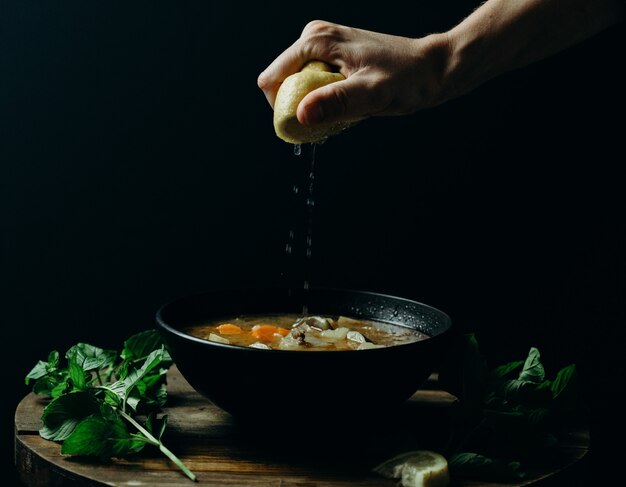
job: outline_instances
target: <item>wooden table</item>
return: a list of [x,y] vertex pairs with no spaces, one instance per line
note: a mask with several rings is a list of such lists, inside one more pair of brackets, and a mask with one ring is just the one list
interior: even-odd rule
[[[402,445],[415,440],[416,430],[425,448],[435,450],[442,445],[443,438],[437,425],[444,417],[454,397],[436,388],[434,376],[425,387],[414,395],[394,418],[378,417],[376,411],[372,411],[372,424],[382,423],[389,426],[373,435],[370,425],[351,422],[349,411],[332,413],[346,418],[341,427],[330,425],[325,429],[308,425],[307,414],[278,410],[275,418],[264,418],[269,422],[293,425],[290,436],[284,436],[278,431],[257,430],[234,422],[230,415],[222,411],[195,392],[174,367],[168,374],[168,404],[164,412],[169,415],[169,426],[163,441],[197,475],[199,485],[210,486],[340,487],[345,486],[393,487],[398,483],[370,473],[370,468],[390,455],[389,444],[402,451]],[[15,417],[15,438],[16,466],[22,481],[30,487],[71,485],[84,486],[179,486],[194,485],[178,469],[155,449],[148,447],[140,454],[127,460],[116,459],[108,463],[62,456],[58,444],[42,439],[38,433],[44,400],[30,393],[18,405]],[[585,431],[572,433],[570,442],[562,447],[562,461],[550,470],[534,471],[523,483],[511,484],[456,482],[454,486],[541,485],[556,485],[555,480],[569,475],[581,464],[589,449],[589,434]],[[292,438],[294,431],[299,433],[300,440]],[[414,429],[416,417],[422,422]],[[310,442],[311,433],[316,439]]]

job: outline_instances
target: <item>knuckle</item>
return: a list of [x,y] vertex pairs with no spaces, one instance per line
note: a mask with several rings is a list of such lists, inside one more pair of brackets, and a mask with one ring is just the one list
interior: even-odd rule
[[303,30],[302,34],[305,35],[320,34],[325,32],[332,24],[329,22],[321,20],[314,20],[307,23]]
[[344,39],[345,35],[343,26],[320,20],[314,20],[307,24],[302,33],[300,41],[307,56],[311,58],[319,58],[324,60],[331,61],[335,58],[340,45]]
[[343,38],[343,27],[326,21],[316,20],[308,23],[304,30],[303,29],[302,37],[309,39],[328,43],[335,42]]

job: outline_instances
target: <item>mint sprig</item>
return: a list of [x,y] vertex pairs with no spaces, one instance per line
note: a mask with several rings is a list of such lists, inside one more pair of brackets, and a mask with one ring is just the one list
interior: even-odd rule
[[523,465],[550,461],[559,443],[559,438],[573,425],[583,422],[584,409],[577,390],[576,366],[571,364],[561,368],[553,378],[548,377],[537,348],[531,347],[525,360],[518,360],[500,365],[490,369],[480,352],[475,334],[461,336],[442,368],[439,377],[442,388],[454,394],[458,399],[451,407],[451,434],[446,449],[452,474],[461,477],[483,480],[498,481],[518,480],[526,475]]
[[[167,415],[156,417],[167,400],[166,373],[173,362],[156,330],[147,330],[132,336],[125,341],[122,351],[107,350],[85,343],[79,343],[71,347],[65,354],[66,364],[62,365],[59,351],[49,353],[47,361],[40,360],[26,376],[24,381],[28,385],[33,381],[32,392],[50,397],[51,401],[45,406],[42,416],[43,426],[39,432],[43,438],[61,443],[61,453],[66,455],[93,456],[103,459],[114,457],[124,457],[141,451],[147,444],[156,447],[184,472],[191,481],[197,481],[195,474],[163,444],[161,439],[167,425]],[[137,419],[136,414],[148,415],[143,426]]]

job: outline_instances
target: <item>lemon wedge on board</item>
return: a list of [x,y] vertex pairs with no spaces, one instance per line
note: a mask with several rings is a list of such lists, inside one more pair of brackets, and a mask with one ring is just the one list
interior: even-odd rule
[[346,79],[341,73],[333,72],[329,65],[320,61],[309,61],[300,71],[289,76],[285,79],[279,88],[275,100],[273,121],[276,135],[286,142],[294,144],[321,142],[331,135],[337,134],[356,122],[340,122],[324,123],[311,127],[300,124],[296,115],[298,105],[307,94],[316,89],[334,82]]
[[448,486],[450,479],[447,459],[438,453],[427,450],[418,450],[403,453],[383,462],[373,469],[374,472],[387,478],[400,479],[403,487],[444,487]]

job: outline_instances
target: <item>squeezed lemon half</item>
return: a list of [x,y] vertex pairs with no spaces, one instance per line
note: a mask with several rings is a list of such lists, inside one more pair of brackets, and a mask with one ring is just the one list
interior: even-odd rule
[[346,79],[341,73],[333,72],[329,65],[320,61],[309,61],[300,71],[287,77],[280,86],[275,99],[273,120],[276,136],[289,143],[296,144],[320,142],[330,136],[339,133],[355,122],[336,122],[319,124],[314,127],[302,125],[298,120],[296,114],[298,105],[307,94],[316,89],[334,82]]
[[450,481],[447,459],[438,453],[427,450],[418,450],[400,454],[390,459],[385,461],[373,469],[373,471],[387,478],[400,479],[403,487],[447,487]]

